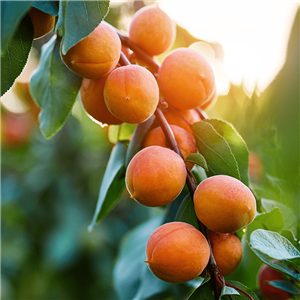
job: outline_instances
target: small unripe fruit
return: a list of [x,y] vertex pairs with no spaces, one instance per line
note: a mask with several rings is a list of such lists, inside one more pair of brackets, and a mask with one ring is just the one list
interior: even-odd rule
[[256,201],[250,189],[240,181],[232,177],[224,175],[216,175],[218,176],[213,176],[206,179],[199,184],[194,194],[194,205],[196,214],[199,220],[209,229],[216,232],[227,233],[232,233],[242,228],[252,222],[256,213]]
[[266,299],[271,300],[286,300],[292,298],[292,295],[287,292],[277,288],[270,285],[267,281],[281,280],[285,280],[283,274],[273,269],[267,265],[263,265],[260,270],[258,276],[258,282],[259,288],[262,294]]
[[191,225],[183,222],[171,222],[161,226],[153,232],[148,241],[146,248],[147,262],[151,271],[159,278],[164,281],[174,283],[179,283],[186,282],[195,278],[201,274],[208,263],[210,255],[210,250],[207,240],[201,232]]
[[153,75],[149,71],[142,67],[135,65],[129,65],[115,69],[108,77],[104,87],[104,96],[105,102],[110,112],[116,117],[124,122],[133,124],[137,123],[141,123],[147,120],[154,112],[157,106],[159,97],[159,90],[158,85]]
[[172,106],[180,110],[191,109],[198,107],[208,99],[212,97],[215,92],[215,82],[213,70],[210,64],[201,53],[191,49],[185,48],[178,48],[180,49],[173,50],[164,60],[159,70],[158,79],[161,91],[166,101]]
[[118,119],[110,113],[105,103],[103,93],[104,85],[108,76],[109,75],[105,75],[105,76],[99,79],[88,79],[84,78],[82,81],[81,90],[80,88],[81,101],[84,108],[89,117],[94,121],[98,123],[111,125],[113,124],[117,125],[122,123],[122,121]]
[[160,54],[167,50],[171,45],[174,41],[175,35],[175,28],[174,24],[168,15],[157,6],[146,6],[135,13],[131,21],[129,31],[129,39],[141,48],[151,56]]
[[[174,136],[182,155],[185,160],[188,155],[193,153],[197,153],[197,148],[196,143],[192,135],[182,128],[175,125],[170,125],[171,128],[174,134]],[[167,148],[171,148],[167,141],[164,133],[161,127],[157,127],[149,132],[145,137],[142,146],[143,148],[156,145]],[[187,165],[191,170],[194,164],[186,161]]]
[[132,159],[128,166],[125,179],[127,188],[132,197],[138,202],[149,207],[161,206],[169,203],[177,197],[183,188],[186,180],[186,170],[184,162],[181,157],[172,150],[158,146],[151,146],[139,151]]
[[239,264],[242,258],[243,252],[242,245],[238,237],[233,233],[221,233],[215,232],[208,230],[208,235],[211,245],[213,254],[217,265],[220,272],[223,276],[227,276],[235,270]]
[[100,78],[114,69],[119,60],[121,48],[121,42],[116,32],[107,24],[101,22],[92,33],[79,42],[71,48],[68,51],[65,55],[62,54],[63,61],[72,71],[83,78],[96,79]]
[[40,10],[35,8],[36,7],[32,7],[29,12],[29,15],[31,19],[34,29],[34,39],[38,39],[44,36],[54,29],[55,21],[55,17]]

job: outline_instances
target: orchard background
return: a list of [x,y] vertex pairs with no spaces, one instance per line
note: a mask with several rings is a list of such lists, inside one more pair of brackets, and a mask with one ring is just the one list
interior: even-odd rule
[[[72,4],[64,1],[9,2],[1,1],[1,95],[5,94],[1,99],[1,139],[2,143],[1,164],[2,168],[1,185],[2,210],[1,287],[2,299],[186,299],[201,283],[201,279],[185,284],[168,284],[150,276],[144,262],[144,248],[148,237],[158,225],[166,210],[141,206],[132,200],[124,187],[123,167],[113,166],[105,172],[106,178],[110,183],[106,199],[109,209],[98,216],[99,211],[94,215],[100,187],[113,145],[117,142],[119,128],[115,126],[102,128],[90,120],[83,110],[76,89],[80,80],[67,69],[63,71],[58,63],[54,71],[42,72],[41,76],[46,85],[49,74],[57,79],[50,89],[54,96],[52,111],[47,108],[48,94],[39,86],[36,91],[41,100],[37,101],[45,112],[40,118],[41,124],[47,123],[49,127],[39,126],[38,118],[39,109],[30,96],[28,84],[33,70],[37,67],[42,45],[50,45],[54,32],[32,43],[33,29],[26,13],[32,5],[58,17],[62,30],[57,33],[65,36],[67,47],[71,45],[70,30],[74,25],[68,11],[82,12],[83,6],[72,8]],[[244,139],[250,151],[250,174],[251,186],[256,195],[259,215],[239,236],[243,242],[244,253],[241,264],[226,280],[238,281],[252,290],[263,300],[257,285],[257,273],[262,264],[276,258],[289,267],[299,268],[299,184],[299,11],[295,10],[294,19],[289,35],[285,62],[275,79],[262,91],[231,83],[228,91],[219,93],[217,101],[206,111],[210,118],[219,118],[231,123]],[[152,3],[139,1],[122,3],[111,3],[99,1],[99,14],[93,14],[93,2],[85,2],[87,8],[86,12],[92,21],[99,23],[104,16],[106,21],[126,34],[128,23],[136,10]],[[177,24],[177,35],[173,48],[205,45],[209,58],[221,65],[224,60],[224,51],[220,42],[199,36],[195,37]],[[257,229],[280,234],[276,246],[275,256],[267,257],[263,250],[254,252],[249,246],[251,233]],[[299,276],[292,271],[283,269],[294,278],[294,284],[285,286],[293,295],[293,299],[299,299]],[[133,132],[135,125],[123,125],[119,137],[125,144]],[[124,148],[119,149],[115,158],[116,163],[124,156]],[[292,246],[294,258],[284,256]],[[26,62],[31,48],[29,61],[23,73],[18,77]],[[182,1],[182,10],[189,10],[189,5]],[[156,59],[161,62],[170,49]],[[97,217],[102,218],[98,226],[94,226]],[[204,173],[198,169],[198,173],[200,181]],[[191,222],[188,215],[181,214],[184,219]],[[241,296],[233,295],[234,299],[246,299]],[[194,294],[195,299],[202,299],[200,295]]]

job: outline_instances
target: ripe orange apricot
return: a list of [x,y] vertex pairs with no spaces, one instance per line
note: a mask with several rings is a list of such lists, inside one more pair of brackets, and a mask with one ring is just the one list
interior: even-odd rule
[[111,72],[106,81],[104,88],[104,100],[110,112],[116,117],[124,122],[133,124],[137,123],[141,123],[147,120],[154,112],[157,106],[159,97],[159,90],[158,85],[153,75],[149,71],[142,67],[135,65],[130,65],[118,68]]
[[131,197],[141,204],[152,207],[161,206],[171,202],[176,198],[184,187],[187,173],[184,162],[181,157],[172,150],[158,146],[152,146],[143,149],[134,156],[128,166],[125,177],[126,185]]
[[147,262],[154,275],[164,281],[174,283],[179,283],[186,282],[195,278],[200,275],[208,263],[210,255],[210,249],[207,240],[201,232],[191,225],[183,222],[171,222],[161,226],[153,232],[148,241],[146,248]]
[[261,267],[261,268],[258,275],[258,282],[259,288],[262,294],[266,299],[271,300],[286,300],[292,298],[292,295],[285,291],[272,286],[267,281],[282,280],[280,281],[285,280],[283,274],[265,264]]
[[159,70],[158,79],[161,91],[166,101],[172,106],[181,110],[196,108],[206,101],[214,93],[215,85],[215,80],[213,70],[210,64],[201,53],[191,49],[185,48],[178,48],[180,49],[173,50],[164,60]]
[[63,61],[72,71],[83,78],[96,79],[100,78],[114,69],[118,62],[120,56],[121,46],[120,40],[116,32],[107,24],[101,22],[92,33],[79,42],[71,48],[68,51],[65,55],[62,54]]
[[99,79],[88,79],[84,78],[80,89],[81,101],[84,108],[89,117],[94,121],[98,123],[111,125],[113,124],[117,125],[122,123],[122,121],[118,119],[110,113],[105,103],[103,93],[104,85],[108,76],[109,75],[105,75],[105,76]]
[[220,233],[208,230],[208,235],[211,245],[213,254],[220,272],[223,276],[227,276],[235,270],[239,264],[242,258],[243,252],[242,245],[238,237],[233,233]]
[[37,39],[42,37],[49,33],[54,28],[55,22],[55,17],[40,10],[35,8],[36,7],[32,7],[29,12],[29,15],[31,19],[34,29],[34,39]]
[[[175,125],[170,125],[173,132],[179,148],[181,152],[184,159],[191,153],[197,153],[197,148],[196,143],[192,135],[190,134],[184,129]],[[161,127],[156,127],[147,134],[144,139],[142,146],[143,148],[156,145],[161,147],[170,148],[166,140],[166,138]],[[187,162],[186,163],[190,170],[194,165],[193,163]]]
[[160,54],[167,50],[171,46],[174,41],[175,37],[175,26],[173,22],[168,15],[157,6],[146,6],[135,13],[131,21],[129,31],[129,39],[134,43],[140,47],[151,56]]
[[232,177],[224,175],[216,175],[218,176],[213,176],[206,179],[199,184],[194,194],[194,205],[196,214],[199,220],[209,229],[216,232],[227,233],[232,233],[242,228],[252,222],[256,213],[256,201],[250,189],[240,181]]

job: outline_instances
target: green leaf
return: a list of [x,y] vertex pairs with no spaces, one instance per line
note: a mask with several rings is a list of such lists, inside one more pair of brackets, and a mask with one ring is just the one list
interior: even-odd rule
[[144,122],[137,125],[134,132],[129,144],[126,156],[126,160],[125,161],[127,166],[133,157],[138,151],[141,148],[142,142],[146,133],[147,133],[151,126],[155,118],[153,114],[149,119]]
[[15,80],[21,73],[27,61],[28,57],[31,47],[33,39],[33,26],[29,15],[26,15],[15,32],[15,33],[7,46],[1,56],[1,96],[12,86]]
[[209,281],[203,285],[201,285],[186,299],[189,300],[215,300],[214,293],[212,289],[210,281]]
[[91,223],[88,228],[89,231],[92,230],[96,223],[100,221],[113,207],[117,202],[120,195],[124,189],[125,185],[125,163],[126,147],[119,141],[113,148],[107,165],[103,179],[101,185],[97,204],[93,219]]
[[285,205],[276,201],[272,200],[265,199],[261,199],[261,203],[264,209],[268,212],[274,209],[274,208],[278,208],[280,211],[283,217],[284,221],[284,225],[283,230],[291,230],[292,232],[296,232],[297,230],[297,223],[298,221],[297,216],[292,209]]
[[294,285],[290,282],[281,280],[276,280],[272,281],[267,281],[267,283],[276,288],[283,290],[292,294],[298,295],[300,294],[300,290]]
[[[8,45],[10,40],[14,35],[21,21],[26,14],[29,9],[31,4],[34,1],[1,1],[1,57],[3,54],[3,52]],[[3,76],[2,79],[3,81]]]
[[221,293],[219,299],[219,300],[223,299],[221,298],[227,295],[240,295],[240,293],[238,291],[231,287],[226,286],[222,288]]
[[208,119],[204,121],[210,123],[219,134],[226,140],[229,145],[234,156],[237,162],[241,180],[245,185],[249,186],[249,173],[248,169],[249,165],[249,151],[245,142],[243,139],[233,126],[229,123],[221,120],[213,119]]
[[207,178],[207,175],[204,169],[201,167],[197,165],[194,165],[193,170],[192,168],[192,173],[197,183],[197,185],[201,182]]
[[[153,231],[161,225],[164,215],[162,214],[148,220],[127,233],[123,239],[121,245],[120,250],[113,272],[114,287],[119,297],[125,300],[134,298],[140,286],[142,273],[147,271],[143,269],[147,263],[144,262],[146,258],[145,251],[147,242]],[[150,272],[147,266],[146,270]]]
[[194,208],[194,204],[192,199],[190,195],[188,194],[184,199],[181,204],[176,215],[175,220],[176,221],[178,221],[188,223],[192,225],[196,228],[199,229],[198,225],[198,221]]
[[46,138],[51,138],[62,127],[74,104],[82,81],[82,78],[78,76],[68,69],[62,61],[60,55],[60,37],[53,36],[42,48],[42,52],[39,64],[31,78],[30,85],[30,91],[33,98],[42,110],[39,116],[41,130]]
[[34,1],[32,5],[34,7],[46,13],[51,15],[56,16],[58,15],[59,7],[59,1]]
[[189,155],[188,156],[185,160],[188,162],[191,162],[196,164],[200,166],[208,172],[209,171],[208,168],[205,158],[199,153],[193,153]]
[[119,125],[109,125],[108,132],[108,137],[109,141],[113,144],[115,144],[118,140],[121,141],[129,140],[136,126],[136,124],[133,124],[123,123]]
[[289,260],[294,259],[300,257],[300,252],[294,247],[290,241],[276,232],[269,231],[261,229],[259,229],[251,233],[250,240],[250,247],[275,259],[280,260]]
[[[253,291],[252,291],[246,286],[239,282],[235,281],[233,281],[229,280],[228,283],[244,291],[249,295],[255,300],[259,300],[259,299]],[[234,300],[249,300],[249,299],[246,295],[241,292],[239,292],[239,295],[233,294],[231,294],[231,298]]]
[[240,174],[239,174],[237,162],[231,150],[229,145],[223,137],[214,129],[212,125],[206,122],[200,121],[192,125],[193,132],[196,139],[197,146],[199,151],[204,157],[206,161],[211,174],[212,175],[220,175],[218,174],[228,175],[236,178],[240,180]]
[[109,1],[101,1],[60,1],[60,10],[58,23],[63,25],[64,31],[62,47],[62,52],[64,56],[69,49],[91,33],[97,27],[107,14],[109,10]]

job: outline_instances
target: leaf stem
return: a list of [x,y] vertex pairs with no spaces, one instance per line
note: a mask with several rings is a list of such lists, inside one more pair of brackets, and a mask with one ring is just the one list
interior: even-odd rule
[[248,293],[241,289],[237,287],[226,282],[225,281],[226,286],[232,287],[233,288],[242,293],[251,300],[254,300]]

